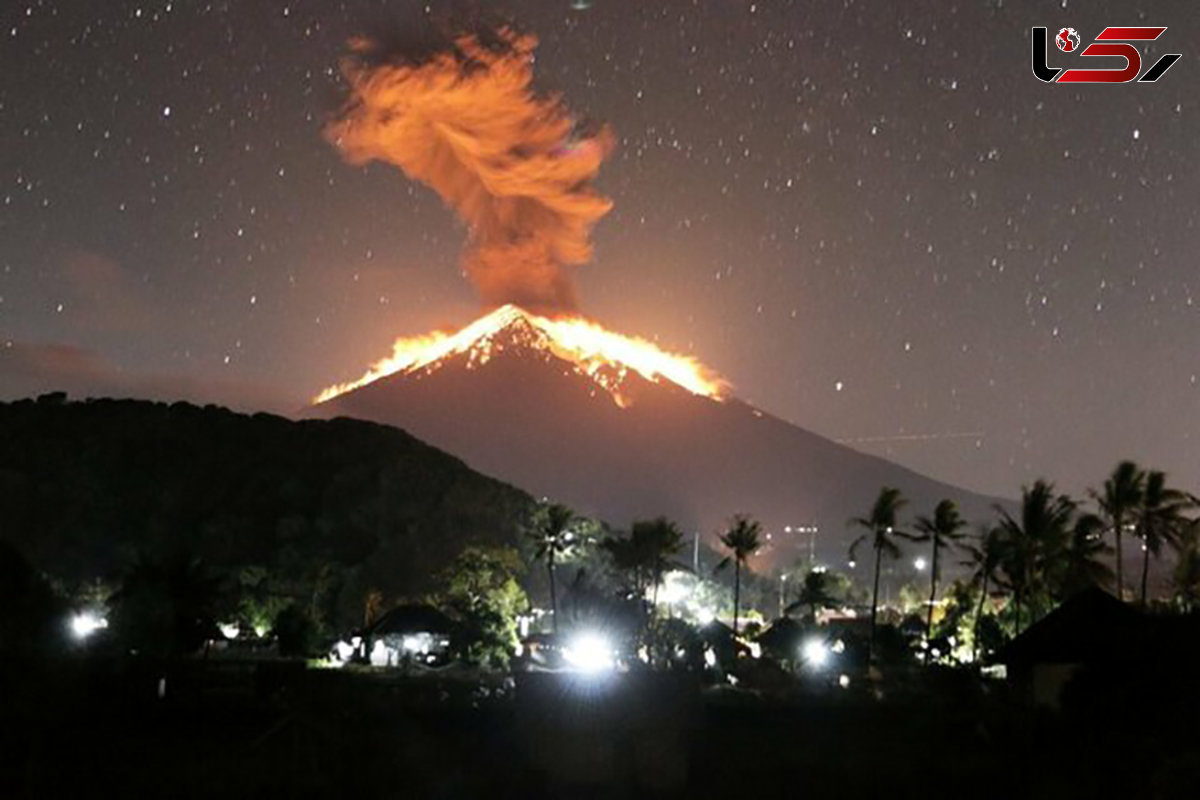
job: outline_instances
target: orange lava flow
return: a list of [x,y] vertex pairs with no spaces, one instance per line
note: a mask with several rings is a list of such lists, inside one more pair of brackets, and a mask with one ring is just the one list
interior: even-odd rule
[[666,352],[647,340],[614,333],[589,320],[577,316],[552,318],[535,315],[513,305],[504,305],[455,332],[441,332],[396,339],[392,355],[374,364],[357,380],[327,387],[313,401],[321,403],[390,375],[430,368],[445,358],[460,354],[470,354],[472,362],[485,363],[491,356],[493,336],[515,325],[524,327],[536,341],[531,343],[571,363],[610,392],[618,405],[625,408],[629,401],[620,391],[620,382],[630,370],[653,382],[670,382],[698,395],[721,400],[726,390],[726,382],[694,358]]

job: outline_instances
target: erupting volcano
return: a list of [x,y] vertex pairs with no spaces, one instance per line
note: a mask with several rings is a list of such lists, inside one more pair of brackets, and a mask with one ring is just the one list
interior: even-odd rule
[[[774,535],[764,559],[786,564],[810,547],[808,535],[782,533],[785,527],[818,526],[817,554],[828,559],[845,559],[846,520],[869,506],[882,485],[899,486],[917,509],[931,507],[944,497],[954,499],[969,519],[990,514],[992,500],[930,479],[873,456],[866,455],[785,422],[724,392],[721,382],[692,361],[667,355],[652,346],[608,333],[576,318],[558,322],[504,306],[456,333],[399,341],[396,358],[381,363],[358,383],[330,389],[309,413],[323,417],[347,416],[395,425],[466,460],[471,467],[618,525],[664,513],[691,530],[712,534],[736,511],[754,513]],[[634,356],[613,358],[601,348],[608,342],[633,346]],[[643,351],[666,359],[665,366],[636,360]],[[582,345],[570,338],[573,331],[597,338]]]
[[589,229],[612,205],[589,186],[613,144],[608,128],[578,125],[557,98],[540,97],[531,89],[534,38],[503,30],[451,37],[435,53],[390,52],[370,40],[356,40],[343,68],[351,93],[339,116],[328,125],[327,136],[354,164],[378,159],[399,167],[410,177],[428,185],[466,222],[470,235],[463,266],[487,304],[500,307],[458,331],[397,339],[392,356],[375,364],[360,380],[328,387],[317,398],[318,404],[391,374],[435,371],[449,358],[466,353],[468,366],[485,363],[508,342],[537,348],[564,361],[608,392],[618,406],[629,406],[628,376],[633,372],[652,382],[668,381],[698,395],[720,399],[724,383],[696,360],[666,352],[645,340],[613,333],[577,314],[575,293],[566,269],[590,259]]
[[314,401],[321,403],[394,373],[431,372],[438,369],[451,357],[465,355],[468,368],[484,364],[507,346],[517,345],[542,351],[570,363],[577,373],[587,376],[609,393],[618,406],[627,407],[633,401],[626,389],[631,371],[653,382],[668,381],[698,395],[720,400],[725,390],[725,383],[710,370],[692,358],[665,352],[646,340],[613,333],[595,323],[579,317],[549,318],[532,314],[512,305],[506,305],[453,333],[438,333],[397,340],[393,346],[393,355],[373,365],[365,375],[356,381],[328,387]]
[[694,530],[712,533],[734,512],[751,512],[778,535],[767,547],[782,564],[813,544],[782,535],[785,526],[822,527],[818,553],[843,555],[846,519],[863,511],[882,485],[898,486],[918,509],[954,498],[968,517],[989,514],[992,501],[841,446],[730,397],[725,382],[695,359],[666,352],[645,339],[619,335],[580,315],[569,271],[590,259],[589,231],[611,206],[590,185],[614,141],[606,128],[577,124],[556,99],[539,97],[531,90],[533,39],[504,30],[490,35],[458,36],[432,53],[389,53],[360,40],[344,66],[351,97],[326,133],[352,163],[382,160],[432,188],[460,217],[469,231],[463,266],[490,311],[459,330],[397,339],[391,356],[374,364],[360,379],[326,388],[315,400],[313,415],[345,415],[396,425],[467,460],[474,467],[614,523],[663,514]]

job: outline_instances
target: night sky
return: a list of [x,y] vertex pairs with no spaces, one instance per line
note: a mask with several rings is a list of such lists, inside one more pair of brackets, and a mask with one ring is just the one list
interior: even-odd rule
[[[616,207],[595,229],[595,260],[577,271],[582,309],[611,328],[694,354],[726,376],[740,395],[780,417],[966,487],[1007,495],[1041,475],[1074,492],[1099,481],[1122,456],[1166,470],[1180,487],[1200,492],[1200,224],[1200,19],[1193,0],[1149,4],[985,1],[958,3],[516,0],[491,5],[540,38],[536,81],[582,117],[611,124],[618,146],[596,183]],[[11,398],[49,390],[218,400],[245,409],[295,410],[328,383],[355,378],[399,336],[470,321],[480,302],[459,270],[464,228],[430,191],[388,166],[350,167],[321,136],[343,93],[337,65],[349,36],[443,12],[447,3],[366,2],[59,2],[0,5],[0,396]],[[1047,86],[1029,69],[1029,28],[1073,26],[1088,43],[1105,25],[1170,26],[1144,53],[1183,52],[1183,59],[1156,84]],[[1070,57],[1052,51],[1051,65],[1071,66]]]

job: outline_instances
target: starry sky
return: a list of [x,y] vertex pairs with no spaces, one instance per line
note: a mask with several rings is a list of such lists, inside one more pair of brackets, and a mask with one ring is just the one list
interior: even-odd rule
[[[481,6],[538,35],[537,86],[561,94],[575,114],[612,125],[618,146],[596,183],[616,207],[595,229],[595,260],[577,272],[582,308],[607,326],[694,354],[726,376],[743,398],[799,425],[969,488],[1013,497],[1021,484],[1045,475],[1073,493],[1095,484],[1124,456],[1164,469],[1183,488],[1200,492],[1200,174],[1200,19],[1191,0],[1155,3],[996,0],[945,3],[548,0],[477,3],[126,0],[13,2],[0,5],[0,392],[5,399],[45,391],[215,400],[246,409],[294,410],[328,383],[356,377],[399,336],[468,322],[480,307],[458,264],[465,231],[434,195],[388,166],[350,167],[320,135],[345,92],[337,67],[349,36]],[[1155,84],[1047,86],[1029,68],[1029,28],[1075,26],[1087,44],[1106,25],[1169,25],[1160,41],[1141,45],[1148,66],[1161,53],[1183,52],[1181,61]],[[1052,66],[1084,66],[1053,50]]]

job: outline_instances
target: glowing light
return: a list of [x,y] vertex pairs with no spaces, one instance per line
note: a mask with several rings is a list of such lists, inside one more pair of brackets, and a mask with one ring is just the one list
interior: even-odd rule
[[435,371],[449,356],[466,355],[469,369],[485,364],[506,345],[496,335],[512,326],[529,338],[526,344],[540,348],[573,364],[577,373],[588,377],[609,392],[617,406],[627,407],[632,400],[622,390],[626,378],[633,372],[652,382],[670,382],[694,394],[721,400],[727,388],[723,380],[694,358],[665,352],[647,340],[617,334],[581,317],[543,318],[512,305],[505,305],[453,333],[440,332],[395,340],[391,356],[373,364],[359,380],[327,387],[314,400],[320,404],[389,375]]
[[333,654],[338,662],[345,662],[349,661],[356,651],[356,646],[343,640],[339,640],[335,645]]
[[614,650],[606,637],[595,633],[584,633],[575,637],[563,651],[563,656],[567,663],[580,672],[593,673],[609,671],[615,668]]
[[97,631],[108,627],[107,619],[91,611],[84,611],[74,615],[70,621],[72,633],[78,639],[82,640],[87,638]]
[[816,638],[810,638],[803,643],[802,648],[802,655],[805,662],[810,666],[818,669],[824,666],[829,658],[830,652],[828,647],[823,640]]
[[696,616],[700,624],[704,626],[711,624],[716,618],[715,612],[709,608],[701,608],[696,611]]
[[219,629],[224,638],[232,640],[238,638],[240,631],[239,627],[237,623],[225,623],[219,625]]
[[659,587],[658,596],[659,600],[668,605],[673,605],[681,602],[692,594],[691,588],[684,583],[684,573],[673,571],[665,575]]
[[838,680],[839,686],[844,689],[848,688],[850,684],[850,680],[849,676],[845,674],[841,674]]
[[429,655],[433,650],[436,643],[433,635],[427,632],[422,632],[410,635],[407,635],[402,638],[401,647],[405,653],[417,655]]
[[927,567],[927,560],[923,557],[918,557],[914,559],[913,564],[914,568],[918,571],[924,571]]

